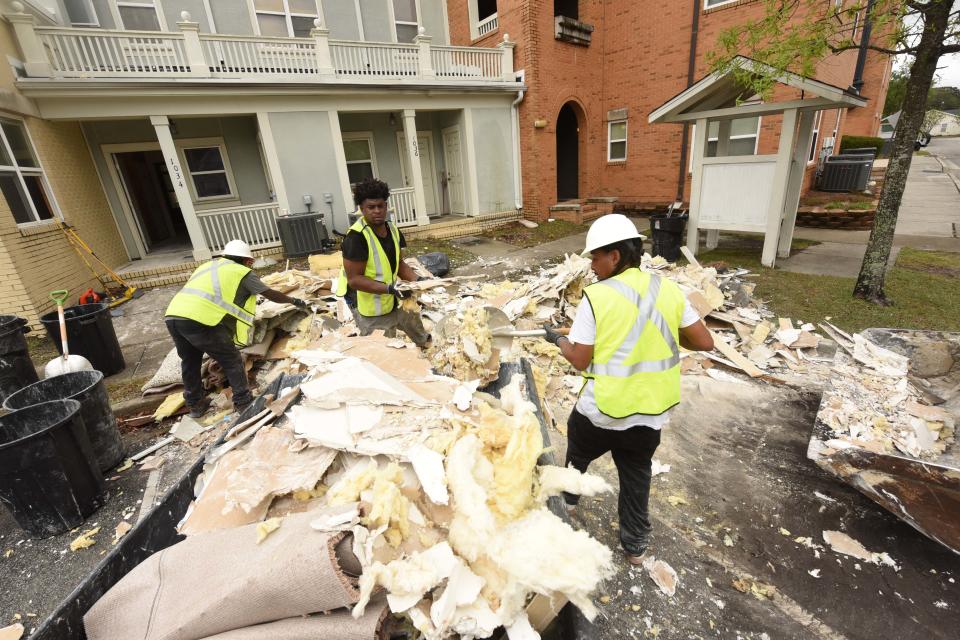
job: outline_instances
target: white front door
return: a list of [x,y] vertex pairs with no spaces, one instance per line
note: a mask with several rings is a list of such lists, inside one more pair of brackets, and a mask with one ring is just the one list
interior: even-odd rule
[[456,213],[461,214],[465,212],[465,195],[461,151],[460,129],[458,125],[443,130],[443,147],[447,178],[447,186],[450,202],[450,213]]
[[[432,217],[440,213],[436,191],[437,173],[435,167],[433,148],[433,138],[431,132],[418,132],[417,136],[419,153],[427,211],[428,215]],[[407,151],[404,133],[398,132],[398,145],[404,186],[413,187],[412,180],[407,169]]]

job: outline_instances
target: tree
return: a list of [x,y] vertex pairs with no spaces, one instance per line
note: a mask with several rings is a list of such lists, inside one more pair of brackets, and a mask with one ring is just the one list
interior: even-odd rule
[[[892,304],[884,292],[885,276],[901,201],[913,155],[914,145],[924,120],[928,96],[940,58],[945,55],[960,52],[960,2],[953,0],[859,0],[827,3],[822,0],[765,0],[763,16],[746,21],[723,32],[710,59],[715,70],[732,71],[739,82],[763,96],[769,96],[779,75],[787,71],[814,78],[818,63],[830,56],[860,48],[859,37],[874,32],[867,48],[883,53],[908,57],[909,72],[904,83],[901,114],[896,126],[891,156],[866,251],[853,295],[878,304]],[[737,55],[743,55],[770,66],[770,72],[757,74],[737,64]]]
[[905,92],[908,75],[903,69],[894,69],[891,74],[887,93],[883,110],[883,117],[887,116],[900,110]]
[[931,89],[928,101],[928,109],[936,109],[941,111],[945,111],[960,108],[960,88],[949,86],[944,87],[935,87]]

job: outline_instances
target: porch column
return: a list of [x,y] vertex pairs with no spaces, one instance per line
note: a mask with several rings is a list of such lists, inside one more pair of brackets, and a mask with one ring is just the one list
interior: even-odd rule
[[13,13],[8,13],[4,16],[11,25],[24,58],[24,69],[28,77],[51,77],[52,71],[50,63],[43,45],[35,30],[35,21],[33,15],[26,13],[24,5],[18,1],[10,4]]
[[278,154],[268,113],[264,112],[256,112],[259,133],[266,163],[268,169],[275,194],[275,198],[281,215],[290,214],[290,208]]
[[687,247],[694,254],[698,253],[699,241],[699,225],[703,164],[708,136],[708,121],[704,119],[698,119],[695,125],[692,156],[693,170],[691,187],[689,216],[687,234]]
[[196,261],[208,260],[212,255],[195,211],[184,173],[181,168],[179,159],[170,129],[170,125],[167,116],[150,116],[150,120],[155,129],[160,148],[164,156],[169,174],[187,230],[193,249],[193,256]]
[[793,144],[797,126],[798,116],[798,109],[794,108],[784,111],[777,156],[770,202],[767,208],[767,221],[761,260],[762,265],[774,268],[783,216],[787,197],[791,163],[793,156]]
[[778,257],[789,258],[803,180],[805,175],[808,155],[812,142],[813,125],[815,117],[815,111],[805,111],[800,116],[796,147],[793,152],[783,218],[783,223],[780,231],[778,249]]
[[417,223],[421,226],[429,224],[429,218],[426,209],[426,200],[423,180],[415,118],[415,109],[404,109],[402,113],[403,121],[404,135],[406,142],[407,162],[409,175],[413,184],[417,219]]
[[199,23],[192,21],[192,15],[187,11],[181,11],[181,21],[177,23],[178,28],[184,35],[184,44],[187,61],[190,66],[191,75],[196,76],[210,76],[210,70],[205,58],[202,46],[199,37],[200,27]]
[[[730,155],[729,151],[732,122],[729,118],[718,122],[718,140],[716,157],[725,157]],[[709,229],[706,233],[706,239],[705,246],[707,250],[711,250],[716,249],[719,243],[720,230],[716,229]],[[707,138],[709,139],[709,130]]]
[[[343,214],[353,213],[356,209],[353,198],[353,194],[348,173],[338,111],[334,110],[328,112],[332,146],[338,173],[338,180],[344,207]],[[336,220],[330,220],[330,229],[336,229]],[[343,229],[350,226],[347,217],[347,222],[343,225]]]
[[480,215],[478,179],[478,162],[476,150],[472,109],[466,107],[463,111],[463,139],[465,147],[464,159],[465,163],[464,171],[465,177],[465,214],[473,216]]

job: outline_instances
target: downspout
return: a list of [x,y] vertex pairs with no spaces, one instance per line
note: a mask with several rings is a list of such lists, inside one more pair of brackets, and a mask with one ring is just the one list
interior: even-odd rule
[[[701,0],[693,0],[693,13],[691,29],[690,49],[688,65],[687,88],[693,85],[696,66],[696,60],[699,26]],[[684,123],[681,145],[676,201],[683,201],[687,173],[690,131],[690,123]]]
[[872,33],[872,11],[875,0],[868,0],[867,4],[862,33],[852,85],[852,89],[859,95],[864,85],[863,76],[870,41]]
[[515,197],[515,208],[519,213],[523,207],[522,188],[521,159],[520,141],[519,120],[519,105],[524,98],[525,90],[522,89],[518,91],[517,98],[513,101],[511,106],[512,112],[512,123],[511,131],[513,140],[513,157],[515,169],[514,181]]

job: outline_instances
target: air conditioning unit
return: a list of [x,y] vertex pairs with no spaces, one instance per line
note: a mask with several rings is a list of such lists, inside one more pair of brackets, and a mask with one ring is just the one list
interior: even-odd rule
[[304,213],[278,217],[277,221],[278,229],[281,241],[286,257],[300,257],[323,252],[332,247],[333,243],[329,238],[324,219],[324,213]]

